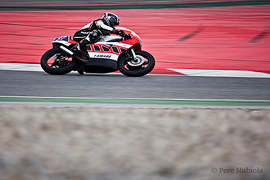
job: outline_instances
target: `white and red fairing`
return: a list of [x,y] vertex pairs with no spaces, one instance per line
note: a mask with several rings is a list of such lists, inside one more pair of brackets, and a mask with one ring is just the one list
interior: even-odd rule
[[[122,37],[115,35],[104,36],[97,42],[93,44],[89,45],[87,45],[87,50],[90,57],[91,58],[102,58],[109,59],[117,61],[118,58],[121,53],[126,50],[132,47],[137,51],[141,50],[142,43],[140,38],[136,33],[131,30],[121,27],[117,27],[118,30],[122,30],[131,35],[131,39],[125,40],[122,39]],[[59,37],[54,39],[53,44],[57,44],[58,43],[64,45],[68,47],[71,45],[77,44],[78,42],[71,39],[71,36],[62,36],[64,37]]]

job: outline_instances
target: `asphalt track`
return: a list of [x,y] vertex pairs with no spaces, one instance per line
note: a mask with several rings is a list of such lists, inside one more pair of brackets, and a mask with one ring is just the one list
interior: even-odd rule
[[247,100],[270,100],[270,78],[230,78],[208,77],[171,76],[149,75],[142,77],[127,77],[120,74],[85,74],[82,76],[76,73],[72,73],[65,75],[50,75],[44,72],[2,71],[0,73],[0,82],[1,86],[0,96],[29,96],[52,97],[73,97],[96,98],[146,98],[169,99],[224,99]]

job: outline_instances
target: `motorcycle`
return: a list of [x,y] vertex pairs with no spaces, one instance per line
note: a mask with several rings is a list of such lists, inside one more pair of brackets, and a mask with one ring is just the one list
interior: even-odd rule
[[115,35],[106,35],[101,37],[97,42],[91,43],[86,45],[87,52],[88,54],[87,58],[78,56],[75,51],[78,42],[73,40],[70,36],[64,36],[55,38],[52,43],[53,44],[53,48],[44,53],[40,61],[41,66],[43,70],[49,74],[56,75],[61,75],[66,74],[72,71],[76,71],[80,74],[89,73],[108,73],[118,71],[127,76],[138,77],[143,76],[151,72],[155,65],[155,60],[153,56],[149,53],[142,50],[142,43],[140,37],[136,33],[131,30],[122,27],[118,27],[117,30],[123,30],[129,36],[122,37]]

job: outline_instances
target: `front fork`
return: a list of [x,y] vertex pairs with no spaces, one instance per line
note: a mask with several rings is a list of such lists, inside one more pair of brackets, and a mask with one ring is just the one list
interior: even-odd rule
[[127,55],[128,55],[126,59],[128,61],[136,61],[136,55],[133,47],[127,50]]
[[136,59],[136,55],[133,48],[129,49],[131,50],[132,58],[135,62]]
[[135,52],[133,48],[130,48],[129,52],[128,50],[127,64],[130,66],[137,67],[141,67],[142,64],[143,66],[144,61],[143,57],[135,54]]

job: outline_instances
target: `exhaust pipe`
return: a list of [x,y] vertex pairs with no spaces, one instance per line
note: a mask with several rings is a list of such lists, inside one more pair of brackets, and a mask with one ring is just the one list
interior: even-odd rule
[[76,58],[81,61],[85,63],[88,62],[84,59],[82,59],[76,56],[74,54],[74,53],[65,47],[61,45],[60,48],[72,56],[74,55],[74,56]]
[[74,53],[65,47],[61,45],[60,48],[72,56]]

